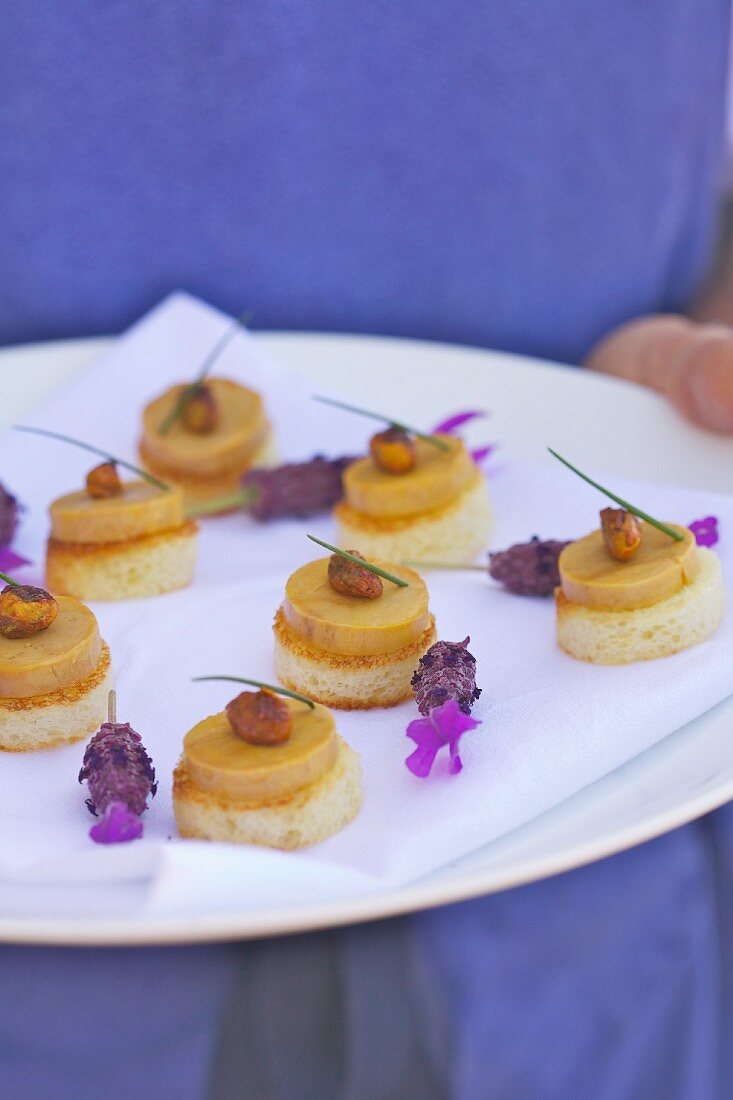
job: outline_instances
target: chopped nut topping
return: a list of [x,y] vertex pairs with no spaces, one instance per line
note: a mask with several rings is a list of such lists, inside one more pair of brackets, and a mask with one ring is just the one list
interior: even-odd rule
[[87,474],[86,487],[89,496],[95,499],[105,499],[120,495],[123,491],[123,486],[118,473],[116,463],[109,461],[95,467]]
[[628,561],[635,555],[641,545],[642,537],[642,528],[639,519],[632,513],[620,508],[607,507],[601,510],[600,514],[602,531],[605,544],[611,556],[618,561]]
[[9,639],[22,639],[33,635],[49,627],[58,615],[58,603],[46,590],[26,585],[6,585],[0,593],[0,635]]
[[416,448],[413,440],[405,430],[395,427],[391,427],[386,430],[375,434],[370,441],[370,448],[372,456],[379,467],[384,471],[395,474],[402,474],[408,472],[414,468],[417,459]]
[[[329,559],[328,570],[328,578],[332,587],[341,594],[368,599],[378,598],[383,593],[383,584],[381,578],[369,570],[348,559],[334,553]],[[354,549],[347,552],[365,561],[362,555]]]
[[182,414],[182,423],[187,430],[196,434],[208,434],[216,428],[218,423],[218,407],[213,393],[209,385],[203,384],[198,387],[185,404]]
[[267,690],[260,690],[256,692],[245,691],[241,693],[226,706],[226,714],[234,732],[239,738],[253,745],[276,745],[284,743],[289,739],[292,728],[292,714],[290,708],[284,699]]

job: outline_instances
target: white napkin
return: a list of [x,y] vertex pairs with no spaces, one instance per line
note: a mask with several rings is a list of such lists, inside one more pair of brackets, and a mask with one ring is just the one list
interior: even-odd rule
[[[196,584],[189,590],[154,599],[93,606],[112,651],[117,680],[119,714],[140,732],[158,770],[159,792],[145,818],[145,840],[102,849],[86,838],[91,819],[76,779],[85,745],[30,755],[4,755],[0,766],[0,878],[17,883],[148,882],[147,909],[167,913],[245,905],[259,908],[302,901],[334,899],[415,879],[526,822],[620,765],[733,693],[733,617],[705,644],[667,659],[615,669],[576,663],[555,647],[553,601],[513,598],[480,574],[435,572],[427,576],[440,636],[451,641],[470,635],[483,694],[473,713],[484,724],[462,739],[463,773],[451,777],[441,760],[428,780],[417,780],[403,765],[413,747],[404,730],[417,711],[412,703],[385,711],[337,713],[339,731],[362,755],[366,802],[356,821],[318,847],[292,854],[179,841],[171,808],[171,776],[185,732],[200,718],[221,708],[236,689],[224,683],[191,684],[191,676],[219,673],[274,679],[270,626],[289,572],[320,551],[305,539],[306,529],[334,538],[330,517],[257,525],[241,515],[204,522]],[[142,404],[174,381],[191,378],[229,319],[185,295],[177,294],[144,318],[69,386],[40,407],[28,421],[76,436],[134,461]],[[308,402],[309,388],[266,361],[256,338],[243,333],[227,347],[216,370],[262,390],[277,431],[281,455],[291,458],[359,451],[371,432],[368,422]],[[488,478],[498,521],[493,545],[500,548],[538,533],[544,537],[573,538],[593,528],[601,497],[561,468],[496,463]],[[52,498],[81,484],[91,456],[60,443],[13,433],[0,440],[0,476],[30,508],[16,548],[40,564],[47,527],[45,508]],[[733,497],[615,481],[614,488],[663,517],[684,523],[711,513],[721,517],[720,551],[729,585],[733,568]],[[38,567],[23,574],[29,582],[41,579]]]

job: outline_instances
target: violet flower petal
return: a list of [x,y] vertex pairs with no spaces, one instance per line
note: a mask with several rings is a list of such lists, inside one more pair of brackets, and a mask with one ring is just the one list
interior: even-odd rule
[[17,554],[7,546],[0,546],[0,571],[7,573],[11,572],[15,569],[32,563],[30,561]]
[[695,536],[697,545],[708,547],[716,545],[719,540],[718,523],[718,518],[714,516],[709,516],[694,521],[689,524],[689,528]]
[[429,775],[439,749],[445,746],[449,747],[450,759],[449,770],[450,774],[458,774],[462,768],[462,763],[459,753],[459,742],[463,733],[477,728],[481,723],[462,712],[454,699],[450,698],[445,703],[433,709],[427,717],[413,720],[408,725],[406,735],[416,743],[417,748],[406,761],[407,768],[416,776],[424,778]]
[[93,841],[103,844],[124,843],[141,837],[143,833],[143,826],[139,816],[131,812],[124,802],[111,802],[98,822],[93,825],[89,832],[89,836]]
[[478,465],[490,457],[496,448],[496,444],[491,444],[470,451],[473,462]]
[[470,410],[454,414],[437,424],[432,430],[432,434],[440,433],[451,434],[459,427],[476,419],[487,418],[489,414],[487,412],[479,410]]

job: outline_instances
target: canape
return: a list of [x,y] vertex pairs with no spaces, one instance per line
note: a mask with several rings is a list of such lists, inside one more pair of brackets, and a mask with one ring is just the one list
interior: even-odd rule
[[324,707],[306,699],[277,696],[272,688],[242,693],[230,702],[225,711],[203,719],[185,735],[182,755],[174,773],[173,800],[178,831],[182,837],[293,850],[325,840],[348,824],[357,815],[362,803],[361,763],[358,754],[338,735],[333,715]]
[[96,618],[84,604],[64,596],[53,597],[43,589],[8,583],[0,594],[0,750],[22,752],[51,748],[83,739],[104,721],[108,695],[113,684],[109,649],[101,638]]
[[610,556],[600,529],[566,546],[559,558],[560,586],[556,589],[557,641],[563,650],[577,659],[602,664],[622,664],[670,655],[706,640],[717,628],[723,619],[725,599],[720,562],[714,551],[696,545],[694,534],[687,528],[669,524],[680,535],[680,542],[642,521],[640,549],[632,559],[623,562]]
[[428,438],[405,439],[401,443],[412,451],[414,461],[399,468],[390,468],[390,453],[374,436],[370,455],[354,462],[344,471],[344,499],[335,506],[334,514],[338,527],[338,541],[343,545],[357,545],[367,556],[390,561],[435,557],[447,562],[468,562],[487,546],[491,528],[491,511],[485,479],[461,440],[451,435],[441,434]]
[[[435,621],[430,611],[428,590],[422,578],[408,566],[380,563],[353,564],[353,575],[345,585],[340,577],[341,550],[329,557],[312,561],[298,569],[287,581],[284,600],[277,612],[274,624],[276,670],[281,683],[322,703],[341,709],[362,709],[393,706],[411,697],[410,679],[418,661],[436,639]],[[379,588],[367,590],[365,575],[380,582]],[[370,569],[378,569],[386,578],[384,584]],[[350,554],[364,560],[354,551]]]
[[89,472],[86,488],[58,498],[50,506],[51,528],[47,546],[46,580],[52,591],[88,600],[118,600],[153,596],[186,587],[192,580],[196,561],[198,528],[195,522],[186,518],[182,490],[146,480],[120,481],[113,463],[106,463]]
[[564,547],[558,559],[560,583],[555,593],[556,605],[557,641],[562,649],[576,659],[599,664],[616,665],[668,656],[703,642],[719,627],[725,613],[725,595],[720,562],[714,551],[697,544],[695,533],[686,527],[654,519],[592,481],[555,452],[550,452],[573,471],[622,507],[602,509],[600,528]]
[[277,459],[274,437],[261,396],[255,391],[228,379],[212,377],[193,385],[176,385],[149,403],[144,409],[142,434],[139,446],[140,459],[147,470],[182,490],[187,507],[224,500],[221,511],[230,510],[225,501],[240,489],[243,476],[252,468],[273,465]]

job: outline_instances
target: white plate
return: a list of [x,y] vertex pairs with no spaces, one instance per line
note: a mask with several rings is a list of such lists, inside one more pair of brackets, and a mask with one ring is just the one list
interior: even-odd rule
[[[505,889],[590,862],[668,831],[733,798],[733,700],[729,700],[631,762],[524,827],[408,887],[345,901],[262,909],[198,914],[179,918],[154,919],[137,915],[133,898],[102,889],[95,913],[77,914],[73,894],[48,904],[40,892],[34,904],[27,889],[20,900],[10,892],[0,898],[0,941],[81,944],[173,943],[281,934],[389,916]],[[330,384],[364,406],[382,407],[381,392],[390,390],[390,407],[412,409],[414,419],[429,421],[451,407],[490,407],[501,430],[505,456],[543,460],[546,441],[562,439],[564,449],[588,466],[659,481],[733,492],[733,439],[714,438],[687,426],[657,396],[620,382],[553,365],[478,350],[400,340],[295,334],[260,335],[276,359],[322,388]],[[0,379],[3,395],[0,430],[104,348],[106,341],[86,339],[0,351]]]

